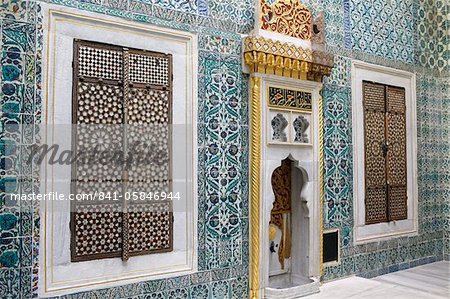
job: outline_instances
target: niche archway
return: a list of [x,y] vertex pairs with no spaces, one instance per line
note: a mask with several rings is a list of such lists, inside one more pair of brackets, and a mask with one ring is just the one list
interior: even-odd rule
[[281,165],[274,170],[271,177],[271,183],[274,199],[270,214],[269,229],[269,288],[280,289],[290,288],[311,283],[309,268],[309,211],[306,198],[302,198],[302,191],[305,185],[309,180],[307,171],[303,168],[295,161],[290,156],[281,161]]

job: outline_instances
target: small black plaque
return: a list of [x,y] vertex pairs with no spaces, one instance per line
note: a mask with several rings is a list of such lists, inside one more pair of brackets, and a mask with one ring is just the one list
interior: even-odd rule
[[332,232],[328,232],[323,234],[323,263],[332,262],[337,262],[338,260],[338,231],[334,231]]

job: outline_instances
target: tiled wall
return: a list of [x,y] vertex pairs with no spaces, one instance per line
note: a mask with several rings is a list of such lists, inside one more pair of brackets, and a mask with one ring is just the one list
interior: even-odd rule
[[[337,55],[331,76],[327,78],[323,93],[324,99],[324,153],[325,157],[324,170],[325,176],[324,195],[324,228],[341,228],[341,265],[324,268],[324,281],[354,274],[371,277],[441,259],[443,255],[443,234],[448,228],[448,194],[448,168],[443,167],[443,157],[449,154],[448,143],[448,129],[445,125],[445,100],[449,93],[444,88],[443,79],[447,66],[443,48],[444,41],[445,7],[442,1],[423,1],[419,0],[395,1],[325,0],[333,9],[326,9],[327,24],[326,24],[328,48]],[[352,149],[354,145],[351,137],[352,125],[350,73],[351,58],[417,73],[417,114],[418,136],[419,202],[419,236],[397,238],[387,242],[377,242],[355,246],[352,239],[353,215],[353,202]],[[447,187],[447,206],[444,200]]]
[[[369,277],[440,259],[450,254],[449,224],[450,196],[449,173],[449,80],[442,78],[450,55],[438,45],[450,42],[449,36],[435,31],[437,24],[448,26],[449,21],[440,21],[443,0],[433,1],[417,0],[399,1],[324,0],[304,2],[312,5],[314,14],[325,8],[328,48],[337,55],[335,68],[324,89],[324,115],[325,181],[324,228],[341,228],[342,264],[325,268],[324,280],[355,274]],[[82,293],[66,298],[187,298],[246,298],[248,287],[248,112],[247,76],[242,74],[240,33],[248,33],[253,26],[254,0],[201,0],[189,1],[167,0],[52,0],[53,3],[199,33],[198,151],[199,161],[198,189],[199,209],[198,237],[199,241],[199,272],[192,275]],[[419,194],[420,236],[359,246],[353,246],[352,231],[353,226],[351,113],[350,58],[417,72]],[[37,192],[38,179],[33,168],[24,167],[23,161],[28,146],[38,139],[37,131],[13,125],[24,123],[39,123],[41,112],[40,83],[41,35],[42,31],[38,4],[33,1],[10,0],[1,4],[1,57],[2,61],[0,149],[1,153],[0,256],[0,291],[4,298],[29,298],[36,295],[38,276],[38,215],[34,206],[5,206],[4,199],[8,192]]]
[[[444,144],[442,149],[443,157],[441,160],[441,167],[443,170],[442,181],[444,185],[443,200],[443,208],[442,206],[443,214],[444,242],[444,259],[450,261],[450,74],[447,74],[447,78],[443,78],[443,87],[444,97],[442,113],[443,117],[443,138]],[[448,41],[450,42],[450,38]]]
[[443,90],[443,110],[442,114],[443,118],[443,137],[444,145],[442,150],[443,156],[441,163],[441,166],[443,170],[443,175],[442,179],[444,186],[443,201],[444,199],[443,210],[444,234],[444,259],[450,261],[450,2],[447,1],[446,9],[443,13],[444,19],[444,23],[443,30],[444,34],[443,38],[444,48],[444,58],[447,62],[447,71],[443,73],[442,92]]
[[25,202],[14,204],[7,201],[7,193],[32,193],[38,180],[36,169],[22,161],[37,137],[33,124],[40,122],[41,112],[40,83],[40,70],[41,48],[42,42],[38,23],[40,23],[38,7],[35,2],[15,1],[3,1],[0,7],[0,51],[2,74],[0,78],[0,165],[0,293],[2,298],[31,298],[33,285],[34,270],[39,238],[39,219],[34,211],[33,203]]
[[[249,31],[253,26],[253,8],[250,1],[235,0],[228,6],[219,1],[58,1],[51,2],[87,10],[199,33],[198,150],[198,199],[199,203],[198,224],[198,256],[199,272],[191,275],[77,294],[69,298],[144,298],[200,298],[245,298],[248,292],[248,155],[247,86],[248,78],[243,75],[240,60],[241,50],[240,33]],[[6,129],[16,129],[10,124],[39,123],[41,110],[40,87],[41,26],[39,2],[14,0],[2,5],[1,19],[2,75],[1,153],[2,173],[1,183],[2,197],[0,220],[0,293],[2,298],[26,298],[37,297],[38,265],[38,235],[39,215],[31,208],[5,205],[3,200],[8,192],[29,193],[33,191],[33,179],[37,180],[23,162],[25,146],[33,143],[35,137],[24,131],[10,132]]]
[[444,21],[444,38],[443,36],[444,44],[444,57],[447,61],[447,71],[443,73],[443,79],[442,88],[444,97],[443,98],[443,137],[444,145],[442,151],[443,157],[441,166],[443,170],[443,175],[442,180],[444,184],[444,202],[443,206],[444,236],[444,259],[449,260],[450,262],[450,4],[448,1],[444,15],[446,18]]

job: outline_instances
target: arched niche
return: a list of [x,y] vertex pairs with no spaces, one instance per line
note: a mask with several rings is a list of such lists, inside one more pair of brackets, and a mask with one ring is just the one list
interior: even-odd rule
[[290,156],[282,160],[280,165],[272,172],[271,181],[274,199],[271,211],[271,216],[269,222],[269,288],[288,288],[306,284],[313,282],[309,277],[309,210],[307,206],[307,198],[302,196],[303,186],[309,181],[308,172],[297,163],[299,162],[294,160]]
[[[320,180],[320,143],[319,139],[321,130],[318,113],[321,99],[320,95],[321,83],[295,79],[290,79],[267,75],[261,77],[260,90],[261,101],[259,107],[261,114],[259,131],[261,140],[259,148],[260,160],[258,158],[260,187],[258,191],[260,203],[259,213],[260,221],[258,228],[260,235],[259,261],[260,265],[259,276],[260,291],[259,298],[296,298],[319,291],[320,271],[321,263],[320,259],[321,229],[320,203],[321,199]],[[290,257],[285,261],[285,269],[277,268],[273,266],[279,263],[278,252],[274,253],[270,251],[270,224],[276,196],[272,184],[273,173],[284,163],[290,161],[290,180],[292,184],[290,199],[292,220],[290,221],[291,247]],[[300,91],[310,95],[310,108],[302,110],[271,105],[271,99],[274,95],[272,87],[294,91]],[[307,121],[307,138],[299,140],[296,135],[296,126],[299,118]],[[274,134],[273,117],[280,119],[280,113],[286,121],[287,126],[283,125],[281,135],[286,138],[277,139],[278,134]],[[278,226],[278,239],[282,235]]]
[[[329,75],[334,64],[334,55],[325,51],[324,15],[319,14],[315,20],[309,20],[304,24],[311,34],[307,36],[285,35],[286,31],[270,30],[262,27],[260,22],[252,33],[243,39],[243,48],[244,72],[250,73],[250,129],[250,242],[250,299],[269,298],[295,298],[312,293],[317,292],[322,268],[321,254],[322,226],[321,204],[323,196],[322,184],[323,155],[320,145],[322,141],[322,103],[320,93],[323,77]],[[269,224],[274,197],[271,185],[271,176],[274,170],[279,167],[282,160],[290,156],[307,174],[308,180],[304,182],[301,191],[300,207],[309,217],[308,223],[300,226],[306,231],[293,232],[302,235],[307,245],[304,249],[305,254],[303,259],[299,258],[292,261],[292,266],[303,263],[301,275],[306,278],[303,283],[299,280],[292,284],[287,284],[285,288],[273,288],[271,281],[269,241]],[[269,3],[270,8],[283,6],[282,0]],[[264,14],[270,10],[260,10],[257,20],[264,21]],[[295,1],[293,8],[310,13]],[[292,14],[285,14],[279,18],[291,18]]]

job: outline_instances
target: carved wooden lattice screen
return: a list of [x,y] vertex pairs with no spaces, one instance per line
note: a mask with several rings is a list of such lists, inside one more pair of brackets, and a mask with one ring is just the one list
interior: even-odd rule
[[406,186],[407,182],[406,151],[406,120],[405,89],[381,84],[363,81],[363,91],[365,146],[365,217],[368,224],[407,219],[407,193]]
[[[85,41],[74,41],[73,86],[73,123],[77,125],[73,135],[73,151],[77,154],[84,153],[110,153],[109,162],[98,159],[93,162],[79,159],[72,166],[71,193],[95,195],[97,200],[72,202],[71,219],[71,253],[72,261],[83,261],[102,258],[117,257],[127,260],[129,256],[171,251],[173,247],[173,220],[172,205],[170,201],[152,201],[147,197],[132,200],[134,195],[171,191],[171,121],[172,79],[172,55],[132,49]],[[124,163],[131,152],[141,154],[140,158],[147,158],[138,163]],[[100,202],[100,194],[110,195]],[[157,150],[159,156],[151,160]]]

